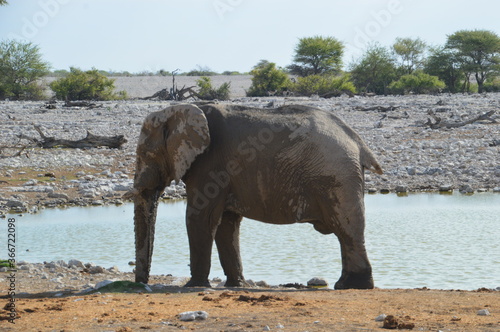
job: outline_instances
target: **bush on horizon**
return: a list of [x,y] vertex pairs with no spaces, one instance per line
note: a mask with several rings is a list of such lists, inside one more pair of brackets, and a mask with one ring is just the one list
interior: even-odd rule
[[342,76],[324,75],[312,75],[304,77],[298,77],[297,82],[292,85],[291,90],[298,95],[307,96],[315,95],[316,94],[320,96],[335,95],[340,94],[343,92],[356,93],[356,89],[351,79],[349,74],[343,74]]
[[62,100],[101,100],[126,99],[126,92],[122,91],[115,93],[114,79],[110,79],[95,68],[87,71],[83,71],[77,68],[71,67],[68,75],[62,78],[56,80],[51,83],[50,87],[55,93],[56,98]]
[[214,88],[211,81],[210,77],[203,76],[196,81],[197,85],[200,89],[198,92],[199,98],[203,100],[228,100],[230,95],[230,82],[226,82],[222,84],[219,88]]
[[390,91],[395,94],[406,94],[411,93],[420,94],[431,93],[435,93],[439,92],[446,87],[446,84],[437,77],[421,72],[415,72],[417,73],[404,75],[400,77],[397,81],[393,81],[389,86]]
[[252,97],[263,96],[267,96],[271,93],[281,92],[289,89],[291,82],[286,72],[276,67],[276,64],[262,59],[252,70],[249,74],[253,75],[252,79],[252,83],[246,95]]

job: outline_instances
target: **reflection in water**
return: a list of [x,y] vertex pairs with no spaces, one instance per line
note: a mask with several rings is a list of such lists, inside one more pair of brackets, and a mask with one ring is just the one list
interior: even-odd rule
[[[365,198],[367,219],[366,240],[369,256],[373,266],[376,286],[384,288],[409,288],[422,287],[450,289],[476,289],[480,287],[494,288],[500,286],[499,224],[500,206],[500,194],[476,194],[471,196],[428,194],[412,194],[407,197],[391,195],[370,195]],[[39,214],[17,217],[17,259],[32,262],[77,259],[107,267],[116,265],[123,271],[132,271],[128,262],[134,259],[133,204],[116,207],[73,208],[62,210],[47,210]],[[303,283],[315,276],[324,277],[333,285],[340,275],[341,269],[339,245],[334,235],[321,235],[308,224],[300,224],[281,226],[267,224],[245,219],[242,224],[241,235],[242,256],[246,277],[255,281],[264,280],[271,284],[294,282]],[[160,204],[159,208],[152,270],[152,274],[171,274],[177,276],[189,276],[189,251],[184,222],[185,201]],[[224,277],[214,245],[211,277]],[[0,244],[7,240],[1,238]]]

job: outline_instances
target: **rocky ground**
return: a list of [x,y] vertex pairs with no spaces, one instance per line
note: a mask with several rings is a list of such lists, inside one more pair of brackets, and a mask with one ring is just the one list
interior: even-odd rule
[[[458,190],[468,193],[476,191],[500,191],[500,114],[496,113],[487,119],[456,128],[431,129],[426,123],[430,118],[427,112],[432,111],[445,122],[453,124],[463,122],[490,111],[498,111],[500,104],[500,94],[468,95],[361,97],[350,98],[346,96],[331,99],[290,97],[244,98],[233,99],[230,103],[259,107],[275,107],[285,104],[299,104],[315,106],[334,112],[357,130],[374,152],[386,173],[382,176],[366,173],[366,189],[372,192],[434,190]],[[85,137],[87,129],[97,135],[109,136],[124,135],[128,142],[120,149],[97,148],[93,149],[49,149],[27,148],[18,157],[0,158],[0,211],[35,212],[43,208],[64,205],[83,205],[120,204],[122,194],[131,188],[135,164],[135,148],[143,119],[148,113],[159,110],[174,102],[134,101],[105,102],[94,108],[78,107],[66,108],[59,102],[54,109],[47,109],[45,102],[0,102],[0,144],[3,156],[16,153],[18,149],[5,149],[29,143],[26,139],[20,141],[19,135],[41,139],[33,125],[39,126],[46,136],[76,140]],[[182,197],[184,191],[181,185],[166,188],[166,197]]]

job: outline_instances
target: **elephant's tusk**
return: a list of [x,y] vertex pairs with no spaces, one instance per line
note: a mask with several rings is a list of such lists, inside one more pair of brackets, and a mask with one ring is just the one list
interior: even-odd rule
[[127,200],[134,200],[137,195],[139,194],[138,190],[134,188],[134,189],[129,190],[129,191],[122,195],[122,199]]

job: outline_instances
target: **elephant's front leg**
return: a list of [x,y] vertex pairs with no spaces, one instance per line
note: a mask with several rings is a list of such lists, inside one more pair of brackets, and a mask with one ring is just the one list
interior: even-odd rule
[[216,231],[221,219],[222,211],[217,211],[217,209],[206,209],[192,213],[189,207],[189,199],[188,202],[188,208],[186,220],[189,243],[190,251],[190,259],[191,279],[184,287],[211,287],[208,279],[211,266],[211,253]]
[[227,287],[240,287],[244,285],[243,269],[240,254],[239,233],[242,216],[238,214],[229,211],[225,211],[222,217],[222,221],[218,227],[215,239],[219,255],[219,257],[222,267],[227,278],[225,285]]

